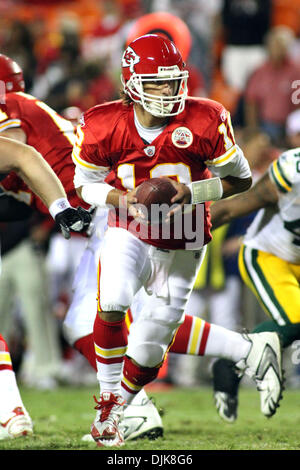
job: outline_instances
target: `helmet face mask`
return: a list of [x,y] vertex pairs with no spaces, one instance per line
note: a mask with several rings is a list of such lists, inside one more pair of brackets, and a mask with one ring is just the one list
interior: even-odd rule
[[[159,117],[164,117],[177,115],[183,111],[187,94],[187,89],[188,71],[184,69],[184,64],[180,54],[175,45],[169,40],[160,36],[154,35],[147,35],[139,38],[132,42],[125,51],[122,58],[122,80],[124,92],[129,95],[133,101],[142,105],[145,110],[154,116]],[[158,86],[167,82],[170,84],[170,88],[175,91],[170,96],[148,93],[144,86],[150,83]]]

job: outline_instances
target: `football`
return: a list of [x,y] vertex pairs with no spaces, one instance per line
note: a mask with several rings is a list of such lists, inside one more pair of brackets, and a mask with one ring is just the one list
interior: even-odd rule
[[152,223],[157,223],[162,221],[162,213],[158,206],[164,204],[165,211],[172,205],[171,200],[172,198],[177,192],[175,188],[169,180],[162,178],[153,178],[143,182],[138,188],[136,194],[137,199],[139,204],[141,205],[141,209],[148,221]]

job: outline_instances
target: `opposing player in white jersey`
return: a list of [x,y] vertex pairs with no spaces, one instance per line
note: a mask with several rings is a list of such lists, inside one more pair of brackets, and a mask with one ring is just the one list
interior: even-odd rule
[[[280,335],[283,347],[287,347],[295,340],[300,339],[300,181],[300,147],[282,153],[279,158],[270,165],[269,170],[250,190],[229,200],[216,202],[211,209],[213,227],[227,223],[234,218],[246,215],[254,211],[259,210],[256,216],[245,235],[239,256],[239,267],[241,275],[245,283],[254,293],[270,319],[257,326],[253,332],[275,331]],[[218,360],[214,365],[214,390],[216,405],[220,416],[227,421],[232,422],[237,418],[238,388],[240,380],[235,373],[232,361]]]

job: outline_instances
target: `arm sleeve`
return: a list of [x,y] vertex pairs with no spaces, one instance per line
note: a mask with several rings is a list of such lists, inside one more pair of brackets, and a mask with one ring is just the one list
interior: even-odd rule
[[100,136],[95,137],[92,127],[92,122],[88,115],[85,117],[84,115],[82,123],[77,127],[76,139],[72,153],[72,158],[76,168],[74,182],[75,187],[83,186],[85,184],[98,181],[96,176],[100,175],[101,180],[103,174],[107,175],[110,170],[110,164],[105,154],[104,145]]
[[275,185],[281,194],[286,194],[292,191],[294,184],[300,183],[300,168],[299,161],[300,153],[297,154],[295,159],[295,150],[290,150],[280,155],[278,159],[271,163],[269,170],[269,175],[271,180]]
[[0,105],[0,133],[9,129],[14,128],[20,128],[21,126],[21,122],[20,117],[16,116],[20,114],[15,111],[11,110],[11,102],[9,106],[4,104]]
[[239,146],[236,144],[235,140],[229,112],[224,107],[220,107],[217,117],[214,119],[209,127],[204,151],[208,158],[205,162],[210,171],[216,176],[223,178],[227,176],[233,176],[239,178],[248,178],[252,176],[248,162]]

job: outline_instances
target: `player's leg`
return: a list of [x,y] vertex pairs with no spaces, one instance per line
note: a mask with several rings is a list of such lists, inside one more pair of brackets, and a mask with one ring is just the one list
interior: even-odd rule
[[[253,332],[257,333],[269,331],[278,332],[284,348],[300,337],[300,293],[299,289],[300,273],[300,267],[286,262],[268,253],[253,249],[244,245],[239,253],[239,266],[242,277],[245,283],[254,293],[271,320],[256,327]],[[237,399],[240,380],[236,375],[233,363],[224,361],[222,363],[217,361],[214,365],[213,372],[216,403],[220,416],[230,422],[236,420],[238,403]]]
[[15,374],[13,370],[11,359],[8,347],[6,341],[0,333],[0,439],[13,438],[33,434],[33,429],[32,422],[28,413],[22,401],[16,380]]
[[[168,284],[170,289],[168,308],[164,310],[164,306],[159,306],[158,302],[162,297],[151,300],[151,304],[147,308],[147,312],[141,314],[142,321],[134,322],[132,326],[135,336],[135,340],[128,349],[127,354],[132,359],[131,364],[125,364],[124,371],[124,380],[123,387],[127,393],[127,401],[144,385],[153,379],[157,369],[160,365],[158,359],[163,359],[167,346],[173,338],[168,335],[177,320],[179,326],[179,312],[184,310],[188,296],[194,282],[194,278],[189,276],[189,271],[193,266],[193,260],[186,257],[191,256],[185,252],[186,259],[180,259],[180,252],[176,252],[176,257],[169,274]],[[226,358],[232,360],[240,372],[250,375],[260,387],[261,405],[261,411],[267,416],[274,414],[281,398],[282,386],[281,349],[278,335],[274,333],[267,333],[255,334],[246,336],[213,324],[206,324],[206,342],[203,346],[203,355]],[[259,366],[261,360],[265,366],[263,371]],[[137,331],[142,322],[143,326]],[[155,330],[155,320],[157,325]]]
[[98,251],[97,249],[101,242],[94,236],[86,248],[80,261],[73,283],[73,297],[63,324],[63,332],[68,342],[72,346],[86,358],[94,370],[97,370],[94,344],[93,337],[93,327],[95,319],[95,313],[97,310],[97,263],[96,258]]
[[100,387],[100,399],[96,408],[98,412],[92,427],[91,434],[99,445],[121,445],[123,441],[119,425],[123,412],[124,401],[121,390],[121,382],[124,359],[127,347],[127,328],[125,318],[126,312],[132,302],[133,297],[150,275],[151,268],[148,258],[148,246],[125,230],[109,227],[104,238],[100,253],[98,295],[98,311],[94,324],[94,338],[98,379]]
[[58,326],[54,318],[51,313],[48,291],[49,286],[48,282],[44,255],[35,252],[30,241],[24,241],[18,247],[15,254],[15,266],[19,266],[16,272],[15,281],[24,317],[24,321],[27,334],[29,351],[29,360],[23,361],[22,370],[23,380],[27,382],[28,384],[38,388],[54,388],[57,384],[56,378],[59,374],[61,362],[61,350],[59,340]]
[[[95,371],[97,371],[95,351],[93,336],[93,326],[95,318],[95,313],[97,309],[97,260],[101,244],[101,240],[95,232],[90,239],[88,244],[84,252],[77,270],[73,285],[73,298],[64,322],[64,334],[69,343],[86,358]],[[163,426],[161,418],[158,411],[152,402],[147,396],[144,390],[141,390],[130,406],[125,406],[124,417],[122,424],[124,432],[124,439],[129,440],[144,437],[154,438],[163,434]],[[131,311],[128,309],[125,320],[128,330],[132,321]],[[86,441],[93,440],[91,434],[87,434],[82,439]]]
[[167,351],[173,339],[175,333],[183,320],[184,309],[194,282],[196,274],[201,262],[201,256],[191,251],[175,251],[165,252],[152,248],[151,253],[153,272],[160,273],[145,286],[145,290],[138,294],[141,307],[138,318],[131,324],[127,354],[124,365],[124,374],[122,383],[123,391],[126,400],[129,404],[134,396],[147,384],[156,378]]

